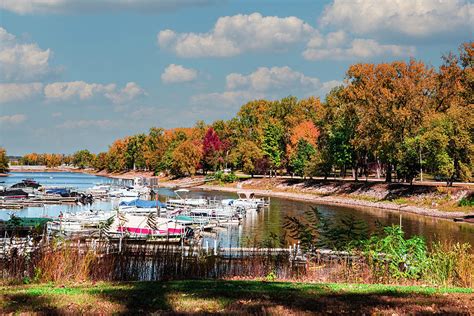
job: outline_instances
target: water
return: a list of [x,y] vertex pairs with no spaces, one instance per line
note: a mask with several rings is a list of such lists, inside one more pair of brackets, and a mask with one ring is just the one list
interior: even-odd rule
[[[351,213],[357,219],[365,221],[371,231],[375,230],[377,221],[383,225],[400,224],[400,213],[395,211],[367,208],[334,206],[330,205],[318,205],[314,203],[302,202],[277,198],[271,198],[270,208],[257,212],[250,212],[243,221],[242,225],[225,228],[216,235],[219,245],[223,247],[252,245],[269,239],[272,235],[281,236],[285,235],[284,225],[286,216],[302,217],[312,206],[317,206],[324,216],[337,220]],[[456,223],[452,221],[422,216],[414,214],[402,214],[402,226],[408,236],[418,235],[422,236],[428,241],[451,241],[468,242],[474,245],[474,225],[466,223]],[[8,177],[0,178],[0,181],[6,181],[2,185],[11,185],[27,178],[31,178],[44,185],[51,186],[67,186],[83,190],[98,183],[107,183],[112,181],[108,178],[78,173],[52,172],[50,173],[13,173]],[[0,210],[0,219],[8,219],[11,213],[21,217],[58,216],[60,212],[71,212],[82,211],[91,209],[109,211],[117,204],[110,201],[95,201],[92,206],[60,205],[50,205],[39,208],[27,208],[19,211],[5,210]],[[188,196],[193,197],[202,196],[212,198],[237,198],[236,194],[224,192],[210,191],[191,191]],[[163,188],[159,192],[161,201],[173,195],[173,191]],[[211,247],[214,240],[206,239]]]

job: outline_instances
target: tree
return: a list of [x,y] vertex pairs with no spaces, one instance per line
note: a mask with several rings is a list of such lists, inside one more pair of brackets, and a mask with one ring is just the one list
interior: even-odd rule
[[0,173],[5,173],[9,172],[9,160],[6,154],[6,150],[5,149],[0,147]]
[[370,152],[375,156],[379,157],[386,166],[386,181],[390,182],[392,178],[392,167],[397,164],[396,155],[405,138],[415,136],[418,129],[426,115],[433,106],[432,96],[435,92],[435,73],[432,68],[428,68],[421,62],[410,59],[409,63],[402,62],[384,63],[376,65],[370,64],[358,64],[350,66],[347,75],[348,82],[346,100],[354,105],[358,119],[355,137],[353,143],[357,148],[363,148],[365,152]]
[[127,148],[127,143],[128,139],[118,139],[110,146],[107,155],[107,171],[112,172],[118,172],[126,170],[127,164],[125,153]]
[[285,145],[283,141],[283,129],[280,124],[276,123],[277,124],[269,124],[265,127],[264,132],[263,138],[262,147],[264,154],[268,157],[270,162],[273,169],[279,169],[282,164],[284,156],[284,151]]
[[241,169],[244,173],[249,174],[253,176],[257,171],[257,165],[259,161],[263,158],[263,154],[259,147],[252,141],[248,140],[242,142],[235,148],[231,151],[230,155],[230,159],[233,165]]
[[197,169],[202,158],[202,145],[195,141],[187,140],[178,145],[175,149],[172,154],[172,158],[171,173],[176,176],[194,175]]
[[203,139],[203,166],[204,170],[211,170],[215,171],[222,166],[224,161],[223,157],[223,153],[224,145],[217,134],[211,126],[207,131]]
[[143,150],[145,139],[145,134],[139,134],[129,137],[127,141],[127,146],[125,154],[126,160],[127,169],[145,169],[145,159],[143,154]]
[[300,138],[298,142],[296,151],[293,155],[290,161],[290,166],[296,175],[303,176],[307,170],[307,167],[312,157],[315,155],[316,151],[314,147],[304,138]]
[[94,157],[88,150],[84,149],[85,150],[80,150],[74,153],[72,161],[75,166],[81,169],[87,168],[92,166],[92,164]]

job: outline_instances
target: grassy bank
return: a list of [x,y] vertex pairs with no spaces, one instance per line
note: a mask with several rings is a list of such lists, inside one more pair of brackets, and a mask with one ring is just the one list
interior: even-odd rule
[[51,314],[58,313],[130,313],[134,312],[205,313],[240,314],[254,313],[263,314],[303,314],[307,313],[364,314],[449,313],[470,313],[474,308],[473,289],[459,288],[440,288],[409,286],[372,285],[358,284],[324,284],[252,281],[236,281],[188,280],[186,281],[78,284],[72,285],[46,284],[9,286],[0,287],[0,312],[5,313],[13,312],[22,313],[38,312]]

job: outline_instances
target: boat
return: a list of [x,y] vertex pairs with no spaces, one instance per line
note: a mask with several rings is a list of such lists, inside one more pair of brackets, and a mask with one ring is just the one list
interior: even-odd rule
[[462,222],[473,223],[474,225],[474,215],[467,215],[465,216],[452,219],[456,222]]
[[142,238],[163,237],[170,238],[183,237],[186,232],[186,227],[183,225],[172,219],[153,216],[135,215],[124,213],[118,213],[108,231],[109,236],[126,236],[132,238]]
[[20,182],[12,185],[11,188],[13,189],[30,188],[37,189],[41,187],[41,183],[40,185],[38,182],[31,179],[25,179]]
[[250,191],[237,192],[238,196],[238,199],[225,199],[221,201],[222,205],[226,205],[243,208],[246,210],[259,210],[265,207],[269,206],[269,202],[263,198],[259,198],[255,197],[255,193]]
[[204,206],[209,204],[209,200],[202,198],[188,198],[187,195],[190,191],[186,189],[179,189],[174,191],[175,194],[177,198],[167,200],[166,207],[169,209],[174,209],[174,208],[186,206],[187,207],[197,207]]
[[121,201],[119,205],[119,211],[124,212],[136,214],[140,214],[144,215],[152,213],[159,214],[160,209],[167,207],[165,204],[157,200],[150,201],[146,200],[136,199],[128,201]]

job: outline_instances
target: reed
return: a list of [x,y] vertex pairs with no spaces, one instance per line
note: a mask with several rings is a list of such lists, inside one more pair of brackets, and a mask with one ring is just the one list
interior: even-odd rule
[[235,252],[230,256],[198,248],[182,248],[176,245],[125,240],[120,245],[106,241],[97,241],[65,240],[58,242],[38,246],[31,253],[19,248],[0,259],[0,274],[3,280],[13,282],[59,282],[108,281],[147,281],[193,279],[259,279],[268,281],[285,280],[311,282],[411,284],[430,284],[448,286],[465,286],[472,287],[474,273],[472,265],[474,257],[467,245],[438,245],[430,252],[425,269],[418,279],[409,279],[393,278],[389,264],[374,266],[363,253],[331,254],[307,254],[303,257],[295,253],[285,252],[276,253],[270,249],[254,248],[261,250],[251,253]]

